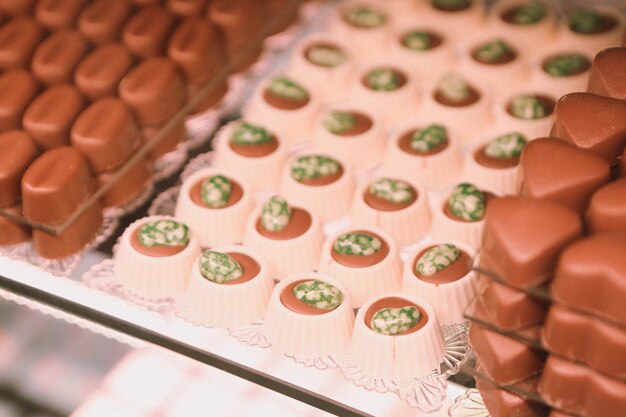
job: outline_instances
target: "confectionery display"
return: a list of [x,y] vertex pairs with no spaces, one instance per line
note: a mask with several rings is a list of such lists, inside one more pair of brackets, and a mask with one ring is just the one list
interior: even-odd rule
[[[176,332],[215,330],[255,348],[265,347],[273,358],[342,375],[359,388],[391,394],[426,414],[443,405],[445,380],[461,370],[474,378],[481,402],[472,415],[499,417],[622,417],[626,406],[626,263],[626,18],[621,9],[592,4],[556,5],[542,0],[348,0],[332,3],[279,0],[37,1],[0,3],[0,256],[8,262],[26,261],[76,285],[121,300],[130,315],[142,310],[175,324],[160,335],[177,344]],[[84,254],[106,241],[107,256],[78,267]],[[294,376],[265,375],[314,392]],[[456,412],[464,401],[456,401],[447,412],[452,417],[471,415]],[[211,341],[198,350],[219,357]],[[263,365],[241,362],[242,367],[265,373]],[[237,369],[240,365],[228,354],[221,358]]]

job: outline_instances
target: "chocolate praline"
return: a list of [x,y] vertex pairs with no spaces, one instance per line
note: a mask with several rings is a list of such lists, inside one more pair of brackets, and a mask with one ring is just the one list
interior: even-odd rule
[[290,310],[296,313],[304,315],[322,315],[334,310],[324,310],[307,304],[296,297],[294,293],[294,288],[300,284],[309,281],[315,281],[315,279],[304,279],[296,281],[285,287],[284,287],[280,295],[280,300],[283,305]]
[[85,96],[91,100],[95,100],[106,97],[115,96],[120,82],[133,65],[133,57],[126,47],[121,44],[114,43],[110,43],[101,46],[95,49],[85,56],[78,65],[74,74],[74,82],[79,89]]
[[233,140],[229,141],[229,146],[231,150],[238,154],[242,156],[253,158],[258,158],[266,156],[272,154],[277,148],[278,150],[279,142],[273,134],[270,141],[260,144],[237,144],[232,141]]
[[0,27],[0,69],[5,70],[16,69],[20,68],[29,69],[31,57],[45,33],[40,24],[32,18],[28,16],[24,16],[11,19],[11,20]]
[[417,191],[414,187],[407,183],[411,189],[412,195],[410,201],[400,202],[394,202],[380,197],[371,193],[368,186],[362,197],[364,202],[370,207],[376,210],[387,212],[391,212],[395,211],[402,210],[410,206],[417,201],[419,196]]
[[25,70],[17,69],[15,70],[9,70],[0,76],[0,131],[4,132],[7,131],[21,128],[23,115],[27,107],[39,91],[39,85],[31,73]]
[[473,263],[473,259],[468,253],[461,249],[459,249],[460,253],[458,259],[450,265],[442,270],[432,275],[428,276],[423,275],[417,272],[417,264],[421,257],[429,250],[437,246],[435,245],[423,249],[415,257],[412,266],[412,270],[415,277],[423,281],[435,284],[444,284],[454,282],[466,276],[472,269]]
[[122,40],[125,45],[132,53],[141,58],[146,58],[161,55],[164,51],[166,42],[169,35],[174,26],[174,17],[163,8],[157,5],[150,5],[142,8],[129,19],[123,29],[122,36]]
[[54,31],[74,26],[77,17],[85,2],[85,0],[65,0],[61,1],[53,0],[39,0],[35,10],[35,18],[50,31]]
[[292,212],[290,220],[286,227],[280,230],[276,231],[266,229],[262,224],[260,217],[256,222],[255,227],[258,233],[267,238],[274,240],[286,240],[293,239],[304,234],[310,228],[312,221],[310,213],[304,209],[296,207],[292,207]]
[[190,190],[190,196],[192,201],[197,205],[204,208],[212,210],[218,210],[223,208],[227,208],[235,204],[240,201],[243,196],[243,189],[240,184],[231,178],[229,179],[232,186],[232,191],[230,196],[225,206],[218,208],[211,207],[204,203],[201,197],[201,190],[204,179],[203,179],[195,183]]
[[445,150],[449,145],[449,141],[447,136],[442,143],[431,149],[427,151],[420,151],[416,150],[411,147],[411,141],[414,136],[415,135],[420,132],[420,128],[408,131],[401,136],[398,142],[399,148],[404,152],[408,154],[419,156],[428,156],[437,154]]
[[363,134],[369,131],[373,125],[372,119],[367,115],[361,112],[353,111],[349,111],[345,113],[347,113],[354,118],[354,125],[347,129],[337,132],[330,132],[335,135],[345,137],[355,136]]
[[241,266],[242,270],[242,275],[238,278],[234,280],[220,283],[219,285],[235,285],[242,284],[251,280],[258,276],[261,271],[259,263],[250,256],[239,252],[226,252],[225,254],[229,256],[235,260]]
[[79,30],[87,40],[93,44],[98,45],[116,41],[119,36],[121,27],[132,12],[132,6],[125,0],[97,0],[92,2],[84,8],[79,17],[77,26]]
[[393,308],[416,307],[420,314],[420,319],[418,323],[405,331],[397,334],[394,336],[402,336],[414,333],[426,326],[429,320],[429,317],[425,310],[420,306],[403,298],[397,297],[387,297],[376,301],[370,305],[364,316],[364,321],[367,327],[371,329],[371,322],[374,315],[383,308]]
[[33,160],[37,157],[39,151],[35,143],[25,132],[14,130],[0,134],[0,207],[4,207],[15,203],[20,199],[21,191],[20,186],[22,177],[24,173]]
[[390,251],[389,246],[385,239],[372,232],[364,230],[353,230],[346,233],[355,234],[365,234],[373,237],[379,239],[382,245],[378,251],[370,255],[357,255],[341,254],[335,250],[334,245],[330,248],[331,256],[333,260],[344,266],[354,268],[366,268],[378,264],[386,258]]
[[34,52],[31,64],[31,69],[36,78],[46,85],[51,85],[65,83],[71,83],[73,79],[74,70],[88,49],[88,44],[78,32],[69,29],[65,29],[53,33],[41,43]]

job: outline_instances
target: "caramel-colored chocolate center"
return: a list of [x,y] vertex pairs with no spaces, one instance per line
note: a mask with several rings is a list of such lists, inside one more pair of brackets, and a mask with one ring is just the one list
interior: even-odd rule
[[236,252],[226,252],[227,256],[228,255],[238,262],[242,268],[243,272],[241,277],[235,280],[230,281],[219,284],[221,285],[235,285],[244,283],[253,279],[260,273],[260,267],[258,263],[251,257],[245,254]]
[[294,282],[283,289],[280,295],[280,300],[285,307],[294,312],[304,315],[322,315],[328,313],[334,310],[326,310],[314,307],[298,299],[294,293],[294,288],[300,284],[309,281],[316,279],[312,278],[310,279],[303,279]]
[[276,231],[268,230],[262,226],[260,218],[256,221],[256,231],[263,236],[275,240],[286,240],[293,239],[305,233],[310,228],[312,221],[310,214],[307,210],[295,207],[292,207],[292,215],[290,221],[284,229]]
[[412,266],[413,274],[419,279],[426,282],[436,284],[442,284],[454,282],[466,276],[472,270],[473,260],[469,254],[459,248],[460,255],[458,259],[450,265],[435,274],[429,276],[425,276],[417,272],[417,264],[420,258],[429,250],[437,246],[436,245],[425,248],[415,256]]

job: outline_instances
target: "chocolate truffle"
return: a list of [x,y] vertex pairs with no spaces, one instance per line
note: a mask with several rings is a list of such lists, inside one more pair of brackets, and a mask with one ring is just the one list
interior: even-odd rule
[[517,189],[519,195],[552,202],[562,204],[582,214],[585,210],[592,194],[600,187],[609,181],[611,176],[608,162],[592,152],[578,148],[569,143],[553,138],[541,138],[530,142],[527,146],[522,155],[518,172]]
[[521,342],[499,333],[493,332],[475,323],[470,328],[469,337],[472,348],[475,354],[482,373],[486,374],[495,382],[502,385],[511,385],[526,379],[541,372],[545,354],[538,350]]
[[131,70],[122,80],[119,86],[119,95],[134,111],[141,126],[153,126],[162,124],[174,115],[182,106],[185,100],[185,89],[183,79],[173,63],[165,57],[153,57],[145,60]]
[[623,353],[626,349],[626,330],[622,327],[617,326],[588,315],[577,313],[562,306],[553,305],[548,314],[543,331],[543,344],[552,352],[565,357],[571,360],[583,363],[598,371],[614,377],[624,379],[626,375],[626,357]]
[[164,8],[155,5],[143,7],[131,17],[125,25],[123,30],[122,37],[123,42],[130,51],[139,58],[146,58],[161,55],[164,51],[166,42],[169,35],[174,26],[174,17],[167,12]]
[[83,56],[87,51],[88,45],[81,35],[77,32],[68,29],[58,31],[53,33],[40,44],[35,51],[32,59],[31,66],[32,71],[36,78],[44,84],[49,85],[72,82],[74,71]]
[[91,167],[92,171],[97,172],[109,171],[117,168],[130,157],[134,150],[138,147],[140,140],[139,130],[134,119],[131,111],[122,100],[115,98],[104,98],[93,103],[80,113],[72,127],[71,134],[71,144],[85,155]]
[[44,27],[50,31],[54,31],[73,27],[77,17],[85,2],[84,0],[65,0],[61,1],[53,0],[39,0],[35,10],[35,17]]
[[[502,330],[518,330],[543,323],[546,312],[546,307],[545,303],[530,296],[521,291],[515,289],[495,282],[489,282],[481,294],[477,297],[473,315],[488,323]],[[483,267],[488,268],[484,264]]]
[[30,164],[37,156],[39,152],[35,143],[25,132],[14,130],[0,134],[0,208],[14,204],[20,199],[21,191],[20,187],[22,176]]
[[585,216],[587,231],[592,234],[613,231],[619,231],[626,232],[626,179],[625,177],[605,185],[596,191],[592,196],[588,207]]
[[69,144],[70,138],[70,129],[74,121],[82,109],[85,103],[84,99],[75,87],[67,84],[60,84],[48,88],[33,100],[26,110],[22,122],[25,131],[36,141],[40,148],[45,150]]
[[46,152],[36,159],[29,167],[22,178],[21,184],[24,215],[27,220],[36,223],[52,224],[61,222],[69,217],[87,198],[94,189],[94,180],[90,172],[87,161],[78,150],[68,146],[57,148]]
[[563,96],[559,101],[555,110],[555,117],[550,136],[556,137],[572,143],[581,148],[589,150],[599,155],[612,165],[617,161],[626,144],[626,101],[596,95],[589,93],[573,93]]
[[81,13],[78,19],[78,30],[91,44],[98,45],[117,40],[122,26],[133,10],[131,6],[126,0],[96,0],[87,5]]
[[549,404],[568,412],[591,417],[621,416],[626,408],[626,383],[600,374],[582,365],[565,360],[553,355],[548,358],[538,387],[538,391],[541,397]]
[[167,9],[172,13],[178,16],[183,17],[198,16],[202,14],[206,6],[208,0],[167,0],[166,5]]
[[623,258],[626,251],[626,233],[620,232],[599,234],[588,237],[572,244],[564,250],[559,260],[552,287],[553,298],[557,301],[580,310],[611,319],[626,324],[626,309],[624,309],[624,300],[626,296],[626,282],[623,278],[626,274],[626,263]]
[[77,66],[74,76],[74,82],[84,96],[93,101],[101,98],[113,96],[117,94],[118,86],[125,74],[129,71],[133,64],[133,57],[126,47],[121,44],[114,43],[110,43],[101,46],[95,49],[85,56]]
[[[0,215],[0,247],[16,245],[17,244],[28,241],[31,237],[31,231],[30,227],[24,224],[13,221],[4,216]],[[2,210],[7,211],[17,216],[22,216],[22,209],[20,204],[7,207],[2,207]]]
[[24,112],[29,104],[39,91],[39,87],[37,82],[30,72],[19,69],[6,71],[0,78],[0,132],[16,129],[20,129],[22,125],[22,119]]
[[0,69],[7,70],[19,68],[28,69],[32,55],[44,35],[44,30],[37,21],[30,17],[24,16],[15,18],[4,24],[0,28]]
[[225,46],[227,59],[233,72],[240,72],[248,68],[255,62],[262,52],[262,43],[260,39],[266,18],[266,7],[264,3],[256,0],[241,0],[237,1],[225,0],[212,0],[209,5],[207,11],[209,19],[218,29],[222,41]]
[[609,48],[602,51],[597,54],[594,60],[589,78],[588,92],[604,96],[626,100],[626,71],[623,70],[626,68],[626,47],[619,48]]
[[491,201],[486,212],[480,268],[515,286],[526,287],[540,284],[550,277],[556,263],[556,257],[564,247],[582,234],[582,227],[579,215],[570,209],[553,203],[514,197],[504,197]]

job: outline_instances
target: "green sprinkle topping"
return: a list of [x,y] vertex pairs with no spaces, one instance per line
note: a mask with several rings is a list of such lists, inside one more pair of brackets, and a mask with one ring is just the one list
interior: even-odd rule
[[297,181],[305,181],[323,177],[331,176],[336,174],[341,170],[341,165],[335,160],[326,156],[316,155],[300,156],[292,163],[291,172],[292,177]]
[[239,279],[243,274],[243,268],[235,259],[227,254],[215,251],[204,251],[199,259],[200,269],[202,276],[210,281],[221,284]]
[[438,83],[438,91],[448,100],[452,102],[462,102],[468,99],[471,93],[470,87],[466,81],[458,74],[451,73],[444,76]]
[[373,316],[371,320],[370,326],[372,330],[383,335],[390,335],[392,336],[400,334],[408,330],[418,324],[421,319],[421,315],[418,309],[414,306],[406,306],[399,308],[384,308],[376,312]]
[[323,121],[323,124],[328,131],[335,134],[340,134],[345,132],[355,127],[357,122],[355,117],[353,113],[340,111],[333,111],[327,114]]
[[236,125],[233,131],[232,138],[232,142],[237,145],[258,145],[270,142],[272,139],[272,135],[263,127],[243,121]]
[[166,246],[185,246],[189,243],[190,237],[190,232],[188,226],[173,220],[157,220],[145,224],[141,226],[138,232],[138,239],[140,244],[145,247]]
[[428,152],[440,146],[446,142],[448,137],[446,128],[443,125],[433,124],[425,127],[425,128],[415,132],[411,137],[410,146],[414,151],[421,152]]
[[507,43],[500,39],[496,39],[482,45],[475,51],[474,55],[475,59],[480,62],[487,63],[491,63],[496,62],[502,60],[506,57],[510,56],[514,53],[511,47]]
[[342,292],[334,286],[325,282],[314,280],[310,280],[299,284],[293,288],[293,292],[296,298],[306,304],[318,309],[329,311],[333,310],[341,304],[343,297]]
[[553,57],[546,61],[543,67],[544,71],[549,74],[556,77],[562,77],[569,76],[583,72],[590,64],[588,59],[583,55],[575,53],[565,53]]
[[527,141],[523,135],[517,132],[506,134],[499,136],[489,143],[485,148],[484,153],[488,156],[492,158],[504,159],[509,158],[518,157],[521,153],[527,143]]
[[381,26],[385,24],[387,19],[386,15],[380,11],[375,10],[367,6],[358,6],[350,9],[344,15],[345,20],[352,25],[360,28],[369,29]]
[[366,83],[372,90],[379,91],[392,91],[398,89],[401,85],[401,78],[399,74],[395,71],[391,69],[384,68],[380,68],[369,71],[366,76]]
[[273,196],[263,204],[260,218],[261,224],[266,230],[273,231],[279,231],[284,229],[290,222],[292,214],[291,208],[286,200],[279,196]]
[[516,24],[525,25],[530,25],[535,24],[541,21],[545,18],[547,11],[545,5],[539,2],[533,2],[532,4],[528,4],[521,7],[516,11],[511,20]]
[[334,250],[340,254],[347,255],[368,256],[377,252],[382,248],[382,244],[381,240],[374,236],[367,233],[346,233],[339,236],[334,243]]
[[381,178],[371,183],[368,190],[370,194],[371,194],[387,201],[398,204],[410,202],[414,196],[414,190],[411,185],[404,181],[387,178]]
[[582,33],[595,33],[599,31],[602,25],[603,21],[602,15],[592,10],[580,9],[576,9],[569,15],[569,28],[575,32]]
[[419,259],[416,265],[416,272],[423,276],[432,276],[451,265],[459,259],[460,255],[460,251],[454,244],[440,244],[426,251]]
[[270,92],[276,96],[286,99],[294,101],[304,101],[309,98],[309,94],[306,89],[297,83],[288,78],[284,77],[278,77],[273,79],[270,83],[268,88]]
[[336,47],[327,45],[312,45],[307,51],[307,59],[314,64],[325,67],[336,67],[343,64],[347,59],[346,54],[340,49]]
[[451,212],[457,217],[467,221],[476,221],[481,220],[484,216],[486,199],[485,194],[472,184],[466,183],[460,183],[453,191],[448,202],[448,206]]
[[212,208],[221,208],[227,205],[233,190],[232,182],[226,177],[221,175],[215,175],[205,179],[201,185],[201,199],[203,203]]
[[413,31],[405,35],[402,39],[402,45],[411,50],[420,51],[426,50],[430,49],[431,45],[432,38],[430,34],[426,32],[422,31]]
[[511,101],[510,108],[510,113],[514,116],[520,119],[529,120],[539,119],[548,116],[548,110],[542,101],[538,97],[530,95],[521,95],[516,97]]

